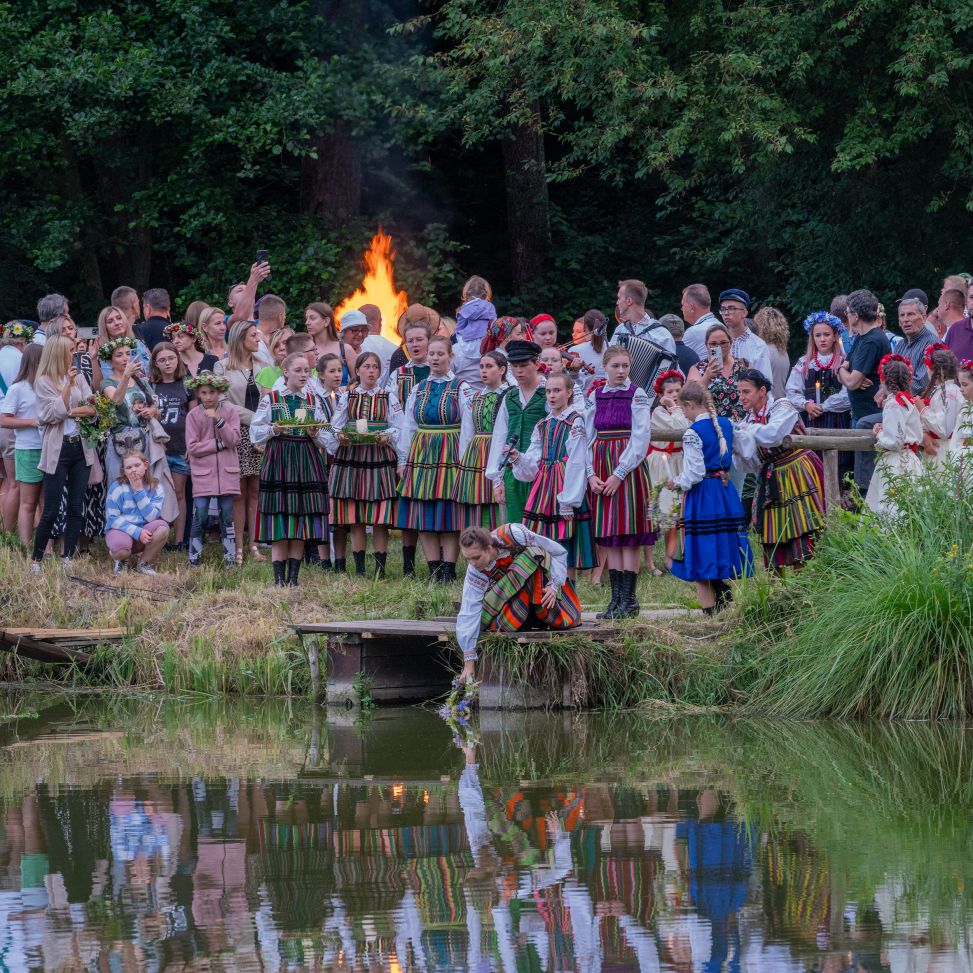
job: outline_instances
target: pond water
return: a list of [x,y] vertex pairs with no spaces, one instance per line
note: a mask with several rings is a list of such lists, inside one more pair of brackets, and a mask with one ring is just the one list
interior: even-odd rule
[[43,697],[0,697],[0,872],[0,970],[131,970],[634,971],[970,971],[973,967],[969,888],[973,887],[973,794],[970,728],[958,725],[776,724],[697,717],[673,720],[564,714],[483,714],[475,741],[463,746],[435,714],[417,709],[380,710],[364,722],[338,718],[301,704]]

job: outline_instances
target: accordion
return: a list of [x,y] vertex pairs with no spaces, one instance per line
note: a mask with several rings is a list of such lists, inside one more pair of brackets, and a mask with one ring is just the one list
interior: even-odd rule
[[647,393],[650,399],[654,401],[655,396],[653,385],[656,378],[662,371],[678,367],[678,360],[676,356],[651,340],[634,336],[626,333],[618,333],[615,342],[619,346],[628,350],[631,356],[631,363],[630,379]]

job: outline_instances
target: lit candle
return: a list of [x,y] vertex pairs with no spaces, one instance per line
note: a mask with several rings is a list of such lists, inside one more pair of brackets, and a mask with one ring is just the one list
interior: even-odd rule
[[819,405],[821,404],[821,382],[816,380],[815,387],[816,404]]
[[356,432],[361,435],[365,435],[369,432],[368,425],[368,421],[363,418],[358,418],[356,421]]
[[302,423],[306,420],[307,416],[307,412],[305,408],[300,408],[295,411],[295,418],[297,422]]

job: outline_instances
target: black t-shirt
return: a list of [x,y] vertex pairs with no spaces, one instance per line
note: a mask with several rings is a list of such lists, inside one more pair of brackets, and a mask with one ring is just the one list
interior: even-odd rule
[[879,326],[855,338],[854,345],[848,357],[849,370],[862,372],[872,383],[870,387],[864,389],[852,390],[848,392],[853,421],[882,411],[875,405],[875,397],[879,389],[880,383],[878,372],[879,361],[891,351],[891,345],[887,335]]
[[179,379],[171,382],[156,382],[153,387],[155,392],[160,413],[160,423],[170,437],[165,449],[168,454],[176,456],[186,456],[185,423],[192,398],[183,381]]
[[134,326],[133,332],[146,346],[150,352],[154,349],[155,345],[166,339],[163,332],[170,322],[165,317],[153,316]]

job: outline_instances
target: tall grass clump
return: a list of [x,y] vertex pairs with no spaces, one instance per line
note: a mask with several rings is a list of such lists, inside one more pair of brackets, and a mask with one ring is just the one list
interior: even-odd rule
[[940,472],[930,471],[914,481],[900,480],[892,486],[900,514],[884,521],[867,512],[863,517],[839,516],[830,522],[818,541],[815,556],[802,571],[768,587],[767,581],[752,586],[741,605],[744,624],[737,654],[741,667],[736,676],[757,712],[774,715],[936,719],[973,715],[973,486],[952,467]]

